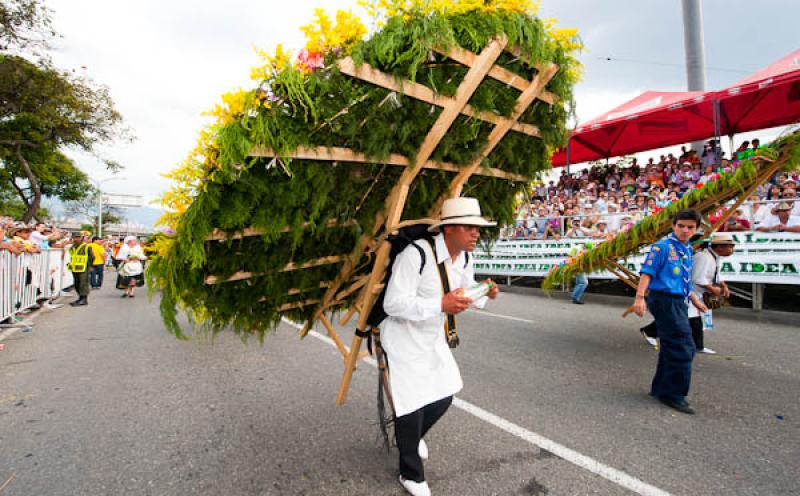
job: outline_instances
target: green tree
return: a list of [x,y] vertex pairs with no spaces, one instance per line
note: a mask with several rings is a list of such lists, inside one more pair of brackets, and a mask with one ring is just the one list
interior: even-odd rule
[[46,47],[49,40],[56,35],[51,24],[50,10],[46,8],[41,0],[0,0],[0,51],[5,51],[11,49],[29,49],[35,47]]
[[[90,189],[85,177],[60,150],[70,147],[93,153],[97,145],[128,137],[128,131],[122,127],[120,115],[115,109],[107,88],[95,84],[86,78],[56,70],[46,61],[33,62],[16,55],[0,56],[0,153],[5,186],[16,190],[27,209],[22,219],[27,222],[35,217],[44,194],[49,194],[67,200],[78,198]],[[109,169],[118,170],[120,165],[106,160]]]

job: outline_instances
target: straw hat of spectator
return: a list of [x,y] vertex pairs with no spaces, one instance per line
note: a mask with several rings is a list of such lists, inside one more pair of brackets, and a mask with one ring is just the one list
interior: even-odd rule
[[712,234],[710,245],[735,245],[736,243],[732,234],[726,233],[716,233],[716,232]]
[[775,212],[784,211],[791,211],[793,207],[786,202],[780,202],[774,209]]
[[33,230],[34,229],[29,226],[21,225],[23,226],[16,226],[9,229],[9,235],[12,236],[19,234],[17,233],[26,232],[32,232]]

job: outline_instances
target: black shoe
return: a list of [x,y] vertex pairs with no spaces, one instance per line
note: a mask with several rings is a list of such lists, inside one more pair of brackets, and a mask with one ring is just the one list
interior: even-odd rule
[[75,306],[79,306],[82,299],[83,298],[79,298],[79,299],[69,303],[69,305],[74,307]]
[[579,300],[572,300],[572,302],[573,304],[582,305],[585,303]]
[[693,415],[697,412],[685,401],[679,402],[667,398],[659,397],[658,400],[665,405],[670,407],[682,413]]

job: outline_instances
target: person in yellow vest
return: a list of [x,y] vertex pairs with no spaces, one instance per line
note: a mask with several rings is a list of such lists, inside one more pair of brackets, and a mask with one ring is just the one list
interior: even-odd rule
[[70,255],[69,269],[73,274],[75,288],[79,298],[75,301],[70,303],[71,306],[83,306],[88,305],[88,296],[90,291],[89,278],[89,266],[94,258],[90,242],[90,233],[82,231],[80,237],[77,238],[69,251]]
[[92,289],[100,289],[103,282],[104,270],[106,251],[103,241],[100,237],[96,236],[92,238],[92,242],[90,246],[93,254],[92,262],[90,265],[90,284]]

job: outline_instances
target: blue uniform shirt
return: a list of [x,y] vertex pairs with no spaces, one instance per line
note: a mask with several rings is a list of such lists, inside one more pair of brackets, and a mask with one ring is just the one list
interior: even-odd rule
[[691,288],[691,280],[693,251],[689,244],[682,244],[672,233],[669,236],[653,245],[642,267],[640,274],[649,274],[652,278],[649,286],[649,290],[664,292],[688,298]]

